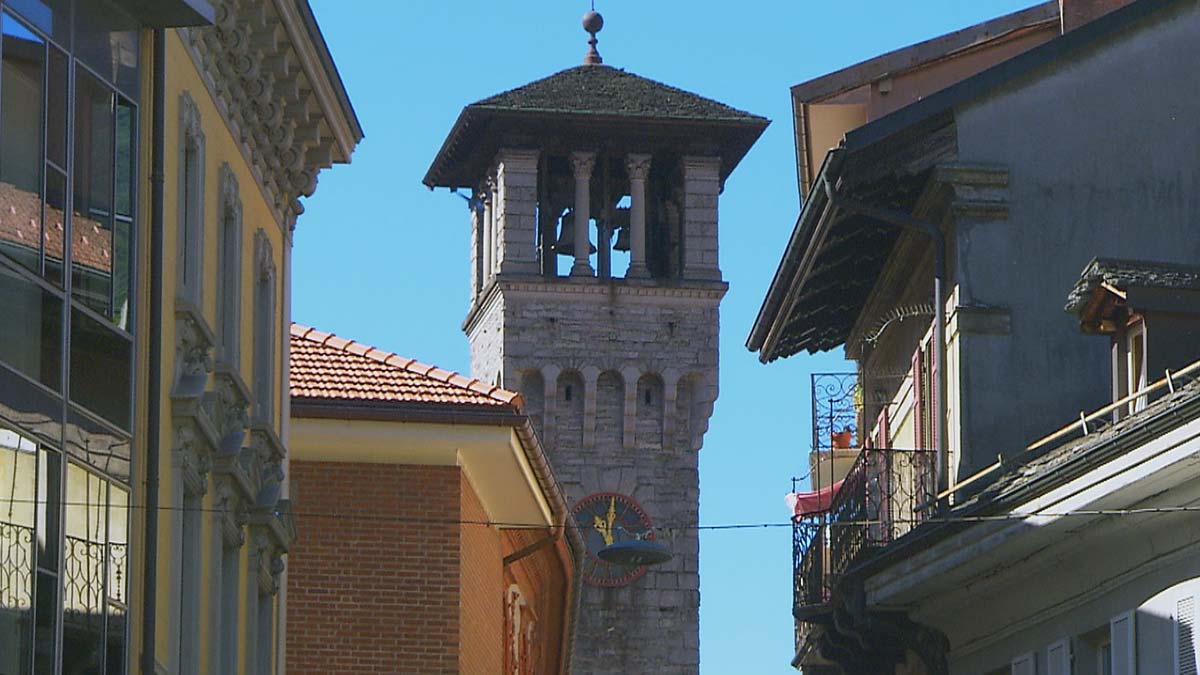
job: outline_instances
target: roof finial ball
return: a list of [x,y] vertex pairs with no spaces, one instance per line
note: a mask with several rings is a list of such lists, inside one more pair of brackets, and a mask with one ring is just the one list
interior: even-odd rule
[[584,65],[598,65],[604,63],[596,48],[598,41],[595,35],[602,30],[604,23],[602,15],[595,11],[593,6],[593,9],[588,11],[583,17],[582,24],[585,31],[589,33],[591,37],[588,42],[589,48],[584,60]]

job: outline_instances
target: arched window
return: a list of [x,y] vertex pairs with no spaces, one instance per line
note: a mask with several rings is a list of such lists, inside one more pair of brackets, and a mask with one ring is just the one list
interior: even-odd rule
[[556,415],[555,426],[555,450],[566,448],[582,448],[584,408],[584,380],[578,371],[564,371],[558,376],[555,411]]
[[525,401],[525,412],[529,417],[539,437],[544,439],[543,435],[544,429],[543,423],[545,386],[541,372],[535,369],[522,371],[520,379],[520,391]]
[[640,376],[637,385],[636,445],[640,448],[663,448],[663,438],[664,389],[662,380],[657,374],[648,374]]
[[615,371],[606,371],[599,376],[597,384],[596,419],[596,447],[607,448],[621,448],[623,440],[625,393],[624,382],[620,373]]

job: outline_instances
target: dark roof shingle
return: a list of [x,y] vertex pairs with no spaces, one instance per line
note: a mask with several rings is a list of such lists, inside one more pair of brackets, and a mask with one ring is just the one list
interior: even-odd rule
[[1072,312],[1080,310],[1087,302],[1093,291],[1102,283],[1124,290],[1135,287],[1148,288],[1190,290],[1200,290],[1200,266],[1186,264],[1107,258],[1094,258],[1085,268],[1078,282],[1069,294],[1065,309]]
[[733,108],[717,101],[609,66],[599,65],[584,65],[561,71],[547,77],[474,103],[468,108],[531,112],[598,115],[660,119],[749,122],[764,122],[765,118]]

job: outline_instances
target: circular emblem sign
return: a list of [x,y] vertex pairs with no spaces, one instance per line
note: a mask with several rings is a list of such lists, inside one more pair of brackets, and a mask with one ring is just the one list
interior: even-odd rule
[[655,538],[651,521],[639,504],[631,497],[615,493],[606,492],[589,495],[578,501],[572,510],[586,544],[587,552],[583,570],[584,580],[593,586],[608,587],[619,587],[629,584],[645,574],[646,566],[633,567],[618,565],[601,560],[597,555],[602,548],[617,542],[640,539],[651,540]]

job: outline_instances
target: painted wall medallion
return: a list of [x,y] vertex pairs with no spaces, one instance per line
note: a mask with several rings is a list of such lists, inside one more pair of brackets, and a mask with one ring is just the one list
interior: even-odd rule
[[603,548],[617,542],[635,539],[655,540],[653,525],[643,508],[632,498],[618,493],[602,492],[587,496],[577,502],[572,510],[586,545],[587,552],[583,572],[585,582],[595,586],[613,588],[627,585],[643,576],[647,570],[645,566],[633,567],[618,565],[601,560],[596,554]]

